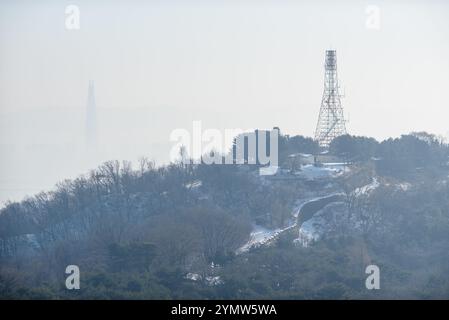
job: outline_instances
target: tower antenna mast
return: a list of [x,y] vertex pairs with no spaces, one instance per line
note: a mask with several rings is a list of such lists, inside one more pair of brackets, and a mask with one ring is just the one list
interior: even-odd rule
[[319,143],[320,147],[327,149],[334,138],[346,134],[346,129],[345,122],[339,89],[337,73],[337,65],[336,50],[326,50],[325,63],[324,91],[321,103],[320,111],[315,133],[315,140]]

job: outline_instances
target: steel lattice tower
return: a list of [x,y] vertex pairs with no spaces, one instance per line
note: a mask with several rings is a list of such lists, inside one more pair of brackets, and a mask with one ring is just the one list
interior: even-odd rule
[[315,139],[321,147],[327,148],[333,139],[341,135],[346,134],[346,130],[344,116],[340,98],[337,74],[337,67],[336,50],[326,50],[325,65],[325,69],[324,90],[320,110],[318,121],[315,133]]

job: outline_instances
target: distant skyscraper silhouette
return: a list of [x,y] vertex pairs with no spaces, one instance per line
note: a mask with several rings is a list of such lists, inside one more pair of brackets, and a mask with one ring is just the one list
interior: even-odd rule
[[94,82],[89,80],[88,93],[87,105],[86,114],[86,144],[88,151],[95,151],[97,144],[97,136],[96,113],[96,105],[95,101]]

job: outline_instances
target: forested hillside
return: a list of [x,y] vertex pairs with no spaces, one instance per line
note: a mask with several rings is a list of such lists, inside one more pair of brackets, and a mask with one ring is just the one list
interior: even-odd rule
[[[0,211],[0,298],[147,299],[159,298],[240,299],[266,298],[280,299],[411,298],[449,298],[449,147],[445,142],[427,133],[415,133],[380,142],[368,137],[341,136],[332,142],[329,153],[344,162],[344,168],[321,178],[301,178],[307,170],[324,171],[320,166],[292,166],[289,156],[296,153],[317,154],[320,149],[311,138],[281,136],[279,143],[280,164],[284,173],[270,178],[261,176],[257,165],[217,165],[173,163],[158,167],[144,158],[136,169],[127,162],[110,161],[78,179],[60,182],[53,191],[43,192],[17,203],[9,203]],[[365,267],[370,264],[379,265],[381,272],[381,290],[368,291],[365,287]],[[67,290],[65,286],[66,265],[78,265],[81,273],[81,290]],[[305,243],[300,239],[304,224],[319,217],[318,235]],[[258,230],[264,230],[270,237],[257,242]],[[336,195],[325,203],[316,200],[330,195]]]

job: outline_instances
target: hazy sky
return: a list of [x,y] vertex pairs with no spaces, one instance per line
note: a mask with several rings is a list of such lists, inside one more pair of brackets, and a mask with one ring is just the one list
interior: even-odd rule
[[[52,185],[65,177],[74,177],[101,161],[113,158],[135,160],[144,154],[162,163],[168,159],[169,135],[173,129],[182,127],[191,130],[192,120],[201,120],[204,128],[268,128],[279,125],[282,132],[312,136],[316,125],[323,87],[323,65],[325,49],[337,49],[339,80],[345,97],[342,101],[348,121],[347,128],[351,134],[373,136],[379,139],[422,130],[449,136],[449,106],[447,100],[449,77],[449,3],[445,1],[277,1],[72,1],[11,1],[0,1],[0,188],[0,201],[10,198],[17,199]],[[98,114],[99,155],[94,162],[86,160],[83,146],[88,80],[94,80]],[[80,30],[66,30],[66,5],[77,5],[80,10]],[[372,6],[380,12],[378,28],[367,27],[367,19],[372,18]]]

